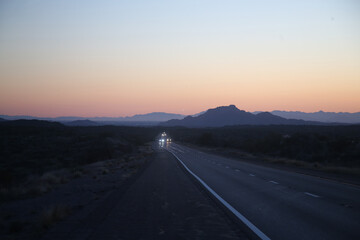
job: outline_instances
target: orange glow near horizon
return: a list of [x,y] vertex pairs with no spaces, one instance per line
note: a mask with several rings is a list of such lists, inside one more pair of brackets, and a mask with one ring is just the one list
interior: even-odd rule
[[[0,13],[0,115],[28,115],[42,117],[73,116],[89,117],[100,116],[116,117],[155,112],[165,112],[189,115],[219,106],[234,104],[240,109],[248,111],[266,111],[279,110],[313,112],[321,110],[332,112],[360,112],[360,4],[349,1],[335,3],[306,1],[299,3],[270,4],[265,1],[260,5],[250,2],[230,1],[228,5],[213,2],[197,6],[190,2],[136,5],[132,3],[90,3],[80,1],[81,8],[72,10],[72,3],[51,3],[41,0],[36,4],[29,4],[22,8],[8,0],[3,6]],[[95,9],[99,16],[92,15]],[[184,11],[174,12],[176,8]]]

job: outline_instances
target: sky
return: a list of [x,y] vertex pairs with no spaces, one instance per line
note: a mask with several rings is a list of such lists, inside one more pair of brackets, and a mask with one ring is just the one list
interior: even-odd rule
[[142,1],[132,0],[120,1],[65,0],[61,1],[35,0],[1,0],[0,5],[0,114],[13,115],[29,115],[43,117],[70,116],[125,116],[153,112],[166,112],[184,114],[194,114],[213,107],[232,104],[243,110],[256,111],[286,110],[312,112],[319,110],[337,112],[360,112],[360,1],[341,0],[263,1],[220,0]]

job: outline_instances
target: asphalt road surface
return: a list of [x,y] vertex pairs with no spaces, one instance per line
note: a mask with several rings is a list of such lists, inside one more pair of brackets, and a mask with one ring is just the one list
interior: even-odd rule
[[263,238],[279,239],[360,239],[360,188],[356,186],[305,175],[242,162],[206,153],[175,143],[171,143],[163,147],[173,154],[195,175],[254,226],[264,234]]
[[128,186],[120,186],[116,189],[92,211],[88,213],[82,213],[80,217],[75,215],[52,229],[44,236],[43,240],[70,239],[84,240],[113,239],[201,239],[248,239],[248,237],[229,216],[187,172],[173,155],[163,148],[156,147],[156,151],[145,169],[140,172]]

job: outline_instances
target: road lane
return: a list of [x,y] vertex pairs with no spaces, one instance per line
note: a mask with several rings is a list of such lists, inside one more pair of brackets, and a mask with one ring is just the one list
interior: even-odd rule
[[90,212],[82,214],[80,218],[73,216],[76,220],[69,218],[47,233],[43,240],[50,240],[71,239],[75,240],[122,239],[157,239],[180,239],[230,239],[248,239],[247,235],[236,227],[237,226],[208,196],[184,171],[173,155],[163,149],[157,149],[149,161],[147,167],[126,186],[120,185],[116,188]]
[[166,149],[175,154],[184,164],[237,210],[268,236],[272,239],[360,239],[360,191],[358,187],[291,172],[256,165],[201,152],[172,142]]

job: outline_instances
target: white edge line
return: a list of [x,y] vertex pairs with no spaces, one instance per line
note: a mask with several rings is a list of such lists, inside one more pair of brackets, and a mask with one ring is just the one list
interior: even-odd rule
[[278,182],[274,181],[268,181],[274,184],[280,184]]
[[208,191],[212,194],[229,210],[239,219],[257,235],[260,239],[265,240],[270,240],[270,238],[268,237],[260,230],[245,217],[234,208],[212,189],[200,178],[195,174],[178,158],[175,153],[171,152],[184,167],[187,171],[201,183]]
[[304,192],[304,194],[317,198],[321,197],[319,196],[308,192]]

